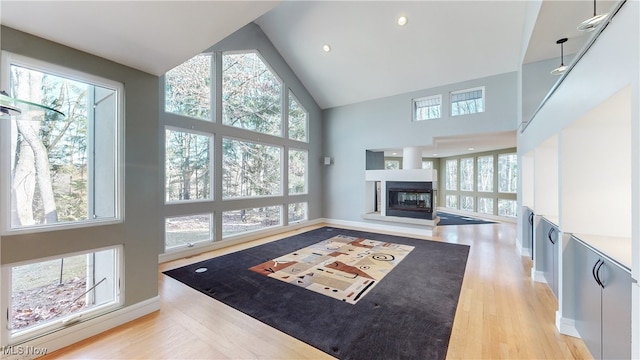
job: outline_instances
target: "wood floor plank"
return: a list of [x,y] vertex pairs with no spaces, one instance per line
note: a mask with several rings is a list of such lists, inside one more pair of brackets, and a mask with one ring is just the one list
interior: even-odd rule
[[[516,225],[508,223],[438,227],[432,236],[421,238],[470,245],[469,257],[454,322],[447,359],[587,359],[591,357],[583,342],[579,339],[559,334],[554,325],[557,303],[547,285],[533,282],[530,276],[531,260],[518,254],[515,243]],[[159,265],[159,290],[162,309],[154,313],[48,355],[42,359],[299,359],[333,359],[329,355],[206,296],[161,273],[163,271],[282,238],[323,226],[317,225],[265,238],[246,244],[242,244]]]

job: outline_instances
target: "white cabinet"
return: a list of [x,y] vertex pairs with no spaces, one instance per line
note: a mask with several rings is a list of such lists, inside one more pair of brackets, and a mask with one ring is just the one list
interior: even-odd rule
[[576,329],[587,346],[595,359],[631,359],[631,294],[632,280],[629,272],[608,258],[594,251],[578,240],[571,238],[576,243],[571,247],[575,252],[575,273],[576,279],[575,316]]

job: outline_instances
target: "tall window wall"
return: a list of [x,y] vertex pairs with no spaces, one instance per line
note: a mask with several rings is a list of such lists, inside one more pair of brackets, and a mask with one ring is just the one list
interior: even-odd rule
[[445,208],[508,217],[516,217],[517,169],[517,156],[514,149],[456,157],[444,159],[441,180],[444,184],[444,199]]
[[165,169],[165,252],[232,238],[240,234],[307,220],[309,152],[309,114],[297,96],[257,50],[228,52],[211,52],[198,55],[165,74]]

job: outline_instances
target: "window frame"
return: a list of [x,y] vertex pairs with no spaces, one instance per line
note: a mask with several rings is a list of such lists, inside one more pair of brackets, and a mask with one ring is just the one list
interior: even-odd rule
[[[287,87],[287,102],[286,117],[286,121],[282,122],[286,124],[286,138],[292,141],[296,141],[307,144],[309,143],[309,113],[307,109],[303,106],[298,98],[295,94],[291,89]],[[298,107],[304,112],[305,116],[305,140],[300,140],[292,138],[290,134],[290,108],[291,104],[289,98],[289,97],[293,98]]]
[[[162,79],[163,90],[162,93],[162,111],[166,114],[182,117],[194,120],[212,123],[216,121],[215,102],[216,97],[214,92],[215,88],[215,64],[213,52],[204,51],[190,58],[186,61],[174,67],[163,74]],[[210,64],[209,65],[210,78],[209,91],[209,112],[210,118],[208,119],[178,113],[167,110],[167,78],[166,74],[197,56],[208,56]]]
[[[187,248],[200,247],[215,242],[215,216],[214,212],[204,212],[200,213],[191,213],[184,215],[172,215],[164,217],[164,229],[163,248],[163,252],[166,253],[174,252],[183,250]],[[207,240],[202,240],[193,242],[189,242],[174,246],[170,247],[167,246],[167,232],[166,230],[167,220],[172,219],[189,217],[196,216],[205,216],[209,216],[209,231],[208,229],[209,237]]]
[[[164,147],[163,152],[164,157],[163,162],[163,200],[165,205],[169,205],[193,203],[210,202],[215,200],[215,170],[214,168],[215,134],[206,132],[198,131],[192,129],[180,127],[172,125],[165,125],[163,133],[163,143]],[[181,132],[204,136],[209,138],[209,170],[210,174],[209,185],[209,198],[203,199],[199,199],[167,200],[167,166],[166,168],[167,158],[166,135],[168,130],[177,132]]]
[[124,287],[124,249],[123,244],[105,247],[52,256],[3,265],[0,269],[2,279],[0,291],[2,295],[3,310],[9,312],[11,308],[12,284],[12,268],[14,267],[27,265],[64,258],[82,255],[86,255],[102,251],[111,250],[115,251],[114,277],[113,279],[115,288],[114,301],[110,302],[106,304],[98,305],[83,312],[78,312],[18,331],[14,335],[9,328],[8,317],[2,316],[0,320],[1,330],[0,329],[2,343],[8,345],[19,343],[51,333],[65,329],[66,325],[63,322],[67,319],[74,318],[80,314],[82,318],[81,322],[87,321],[108,313],[124,306],[125,300]]
[[[433,95],[417,98],[412,99],[412,122],[419,122],[424,121],[442,119],[442,98],[443,98],[442,94],[436,94],[438,95]],[[431,100],[434,99],[438,99],[439,115],[438,117],[430,117],[423,119],[418,119],[418,108],[417,106],[418,102]]]
[[[13,53],[3,50],[0,55],[0,88],[9,89],[11,78],[11,66],[13,65],[78,82],[110,89],[116,92],[115,98],[114,149],[116,153],[114,157],[114,216],[107,218],[96,218],[89,216],[85,220],[46,224],[38,224],[13,228],[11,224],[11,173],[10,169],[11,139],[11,121],[0,121],[0,154],[0,169],[2,169],[0,177],[0,208],[5,215],[0,217],[0,235],[11,235],[81,228],[122,223],[124,219],[124,168],[125,164],[124,153],[125,134],[124,97],[124,84],[105,78],[41,60]],[[95,193],[95,176],[91,173],[88,177],[88,197],[91,192]],[[91,160],[87,165],[89,169],[96,167],[95,160]],[[87,153],[93,153],[93,142],[89,140],[90,146]]]
[[[288,139],[288,107],[284,107],[285,103],[286,91],[288,88],[284,80],[265,59],[258,49],[250,49],[246,50],[240,50],[222,51],[220,59],[221,65],[219,77],[220,77],[220,116],[219,123],[224,126],[231,128],[252,132],[258,134],[277,137],[277,138]],[[272,134],[226,124],[224,122],[224,69],[224,56],[228,54],[250,54],[252,53],[256,55],[275,78],[279,81],[280,87],[280,97],[279,101],[280,109],[280,134]],[[216,94],[213,91],[211,92],[215,99],[214,103],[216,103],[218,98]],[[285,119],[287,120],[287,124],[285,124]]]
[[[285,151],[286,145],[270,143],[262,141],[258,141],[248,138],[241,138],[233,136],[222,136],[220,142],[221,140],[222,150],[224,147],[224,140],[226,139],[234,141],[257,144],[265,146],[269,146],[280,149],[280,163],[279,170],[280,174],[279,183],[279,193],[275,194],[252,196],[224,197],[224,190],[221,193],[221,199],[223,202],[240,200],[245,199],[251,199],[274,198],[285,196],[285,186],[288,192],[288,183],[285,185],[285,169],[288,174],[288,169],[284,168],[285,160],[285,156],[288,156],[288,151]],[[224,188],[224,150],[221,152],[222,162],[221,185]],[[224,211],[234,211],[228,209]]]
[[[288,147],[286,157],[287,155],[287,182],[286,187],[288,196],[293,196],[308,195],[309,191],[308,181],[309,179],[308,173],[309,171],[309,150],[307,149],[292,147]],[[292,151],[298,152],[302,152],[305,154],[304,173],[304,188],[302,192],[291,192],[290,185],[291,179],[291,175],[290,171],[291,167],[291,163],[289,160],[291,156]]]
[[512,157],[510,156],[515,156],[515,163],[516,169],[517,171],[518,164],[518,160],[517,153],[516,153],[510,152],[512,153],[501,153],[497,155],[497,171],[496,171],[498,175],[497,182],[497,188],[498,186],[497,192],[501,194],[517,194],[518,189],[517,188],[518,178],[517,180],[518,175],[518,171],[515,172],[516,180],[516,187],[515,191],[504,191],[500,189],[501,181],[501,166],[500,157],[507,156]]
[[[477,87],[458,90],[449,92],[449,115],[452,117],[463,116],[468,115],[472,115],[486,112],[486,93],[485,86],[481,86]],[[480,90],[482,92],[482,111],[477,111],[472,113],[460,114],[453,114],[453,108],[454,102],[451,100],[454,95],[476,91]]]

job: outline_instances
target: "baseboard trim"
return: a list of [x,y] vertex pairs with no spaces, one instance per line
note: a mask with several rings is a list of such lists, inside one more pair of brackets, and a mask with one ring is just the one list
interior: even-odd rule
[[556,311],[556,326],[559,332],[562,334],[578,338],[581,338],[576,328],[575,320],[567,318],[562,317],[558,311]]
[[0,359],[17,360],[30,359],[47,354],[91,337],[118,326],[126,323],[153,312],[160,310],[160,296],[154,297],[98,317],[73,325],[50,334],[45,335],[22,343],[9,346],[0,353]]
[[548,283],[545,277],[543,272],[535,270],[533,267],[531,270],[531,277],[533,281],[538,282],[544,283]]

